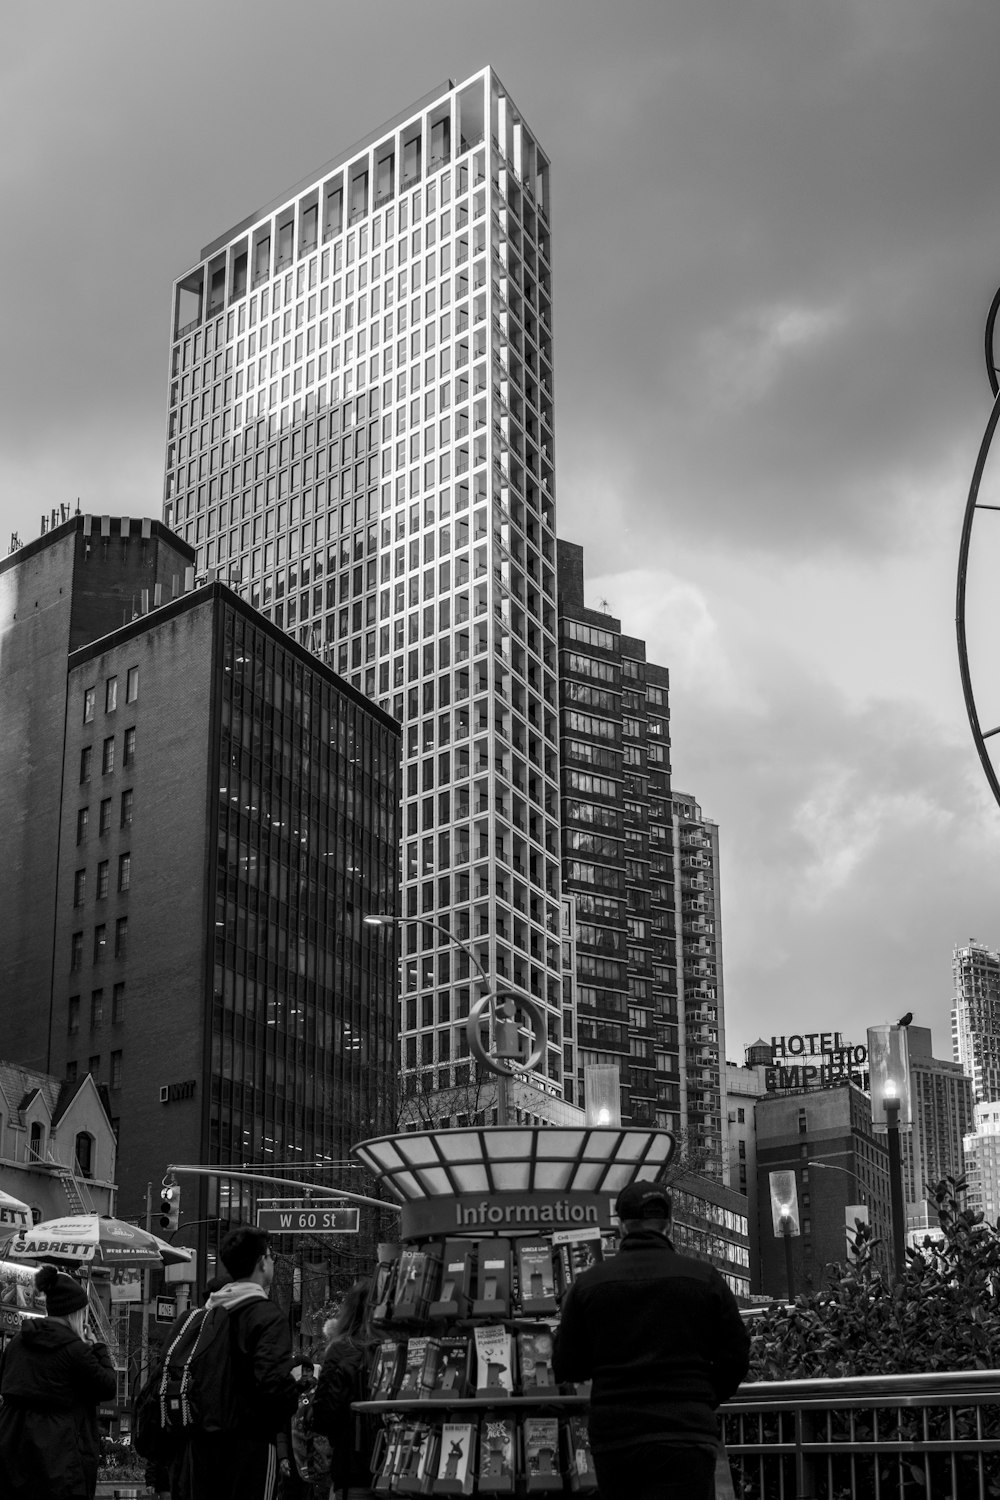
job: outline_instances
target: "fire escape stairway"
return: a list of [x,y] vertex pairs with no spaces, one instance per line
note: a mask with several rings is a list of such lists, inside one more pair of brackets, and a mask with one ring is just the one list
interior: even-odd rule
[[54,1175],[60,1179],[71,1214],[91,1214],[97,1212],[85,1179],[74,1170],[73,1166],[57,1161],[50,1154],[49,1158],[54,1170]]

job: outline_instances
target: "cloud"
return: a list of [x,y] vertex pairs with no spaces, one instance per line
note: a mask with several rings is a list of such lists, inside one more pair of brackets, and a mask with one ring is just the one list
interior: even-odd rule
[[[938,1056],[950,1057],[949,1005],[952,944],[994,926],[1000,861],[1000,814],[987,794],[964,722],[918,700],[915,675],[899,684],[877,672],[863,683],[837,680],[828,624],[814,636],[808,617],[796,613],[794,631],[783,627],[781,608],[756,613],[730,597],[731,572],[707,559],[700,575],[681,554],[676,571],[652,567],[587,579],[588,602],[604,597],[627,631],[646,639],[648,659],[670,665],[673,785],[695,796],[720,829],[723,944],[729,1057],[737,1061],[761,1030],[796,1031],[804,1006],[826,1026],[862,1040],[867,1027],[910,1009],[934,1031]],[[809,584],[791,571],[789,589],[807,595]],[[765,579],[760,593],[773,595],[772,580]]]
[[675,781],[700,798],[704,811],[720,823],[727,1016],[730,1055],[738,1060],[767,1013],[775,1031],[793,1029],[804,1005],[846,1033],[862,1035],[866,1026],[911,1007],[935,1032],[939,1055],[949,1056],[948,1016],[952,943],[995,922],[995,893],[1000,872],[998,814],[980,782],[969,743],[912,702],[883,699],[852,709],[828,681],[809,677],[788,658],[762,660],[758,643],[754,652],[755,678],[767,708],[751,715],[704,700],[690,681],[672,695]]
[[843,329],[847,316],[843,307],[818,307],[781,303],[740,312],[728,327],[706,329],[701,338],[702,383],[720,409],[736,409],[758,403],[779,384],[799,378],[803,365],[822,357],[834,334]]

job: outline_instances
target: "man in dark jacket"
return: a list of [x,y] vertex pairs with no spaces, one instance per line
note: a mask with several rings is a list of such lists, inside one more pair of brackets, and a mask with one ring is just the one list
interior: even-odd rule
[[585,1271],[567,1293],[554,1346],[553,1368],[556,1381],[592,1381],[589,1432],[601,1500],[713,1500],[716,1455],[719,1447],[716,1407],[734,1393],[749,1368],[749,1341],[734,1297],[720,1274],[711,1265],[676,1253],[669,1237],[671,1201],[665,1188],[649,1183],[632,1183],[620,1193],[615,1207],[624,1232],[618,1255]]
[[227,1233],[220,1248],[220,1261],[233,1279],[209,1295],[207,1307],[226,1307],[231,1321],[231,1377],[240,1417],[235,1429],[217,1434],[193,1433],[174,1468],[172,1492],[176,1500],[273,1500],[277,1486],[278,1468],[276,1438],[296,1409],[298,1393],[292,1374],[294,1360],[287,1319],[267,1297],[274,1273],[274,1260],[266,1233],[252,1226],[241,1226]]

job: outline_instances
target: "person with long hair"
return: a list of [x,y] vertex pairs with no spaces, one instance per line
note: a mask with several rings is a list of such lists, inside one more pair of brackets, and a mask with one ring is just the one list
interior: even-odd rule
[[365,1380],[374,1339],[368,1316],[369,1280],[361,1280],[354,1284],[345,1296],[340,1312],[330,1327],[329,1339],[323,1358],[314,1404],[313,1420],[316,1431],[330,1439],[332,1447],[331,1478],[331,1500],[372,1500],[371,1465],[373,1442],[371,1423],[351,1412],[351,1404],[365,1397]]
[[100,1452],[97,1412],[100,1401],[114,1399],[117,1385],[116,1372],[105,1344],[93,1340],[86,1325],[87,1293],[78,1281],[48,1264],[38,1271],[34,1282],[46,1300],[46,1317],[26,1319],[4,1352],[0,1375],[0,1490],[5,1500],[93,1500],[96,1490]]

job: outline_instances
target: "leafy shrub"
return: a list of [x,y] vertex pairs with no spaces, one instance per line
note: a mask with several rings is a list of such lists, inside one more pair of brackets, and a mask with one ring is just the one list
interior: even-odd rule
[[996,1368],[1000,1362],[1000,1220],[992,1227],[981,1213],[964,1207],[966,1179],[947,1177],[933,1191],[940,1227],[939,1236],[926,1235],[922,1248],[908,1249],[904,1275],[895,1284],[884,1276],[874,1252],[878,1244],[865,1224],[855,1225],[855,1263],[831,1267],[830,1284],[815,1292],[797,1297],[792,1305],[770,1308],[753,1321],[750,1381]]
[[129,1443],[106,1438],[102,1440],[99,1473],[99,1480],[107,1482],[120,1481],[140,1482],[144,1481],[147,1465],[136,1453]]

